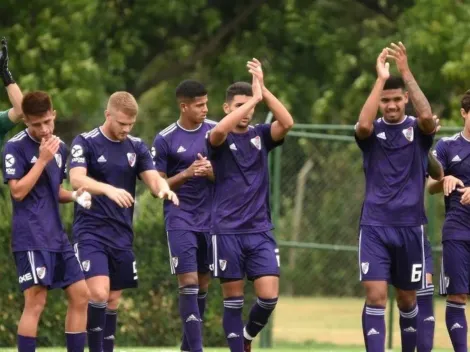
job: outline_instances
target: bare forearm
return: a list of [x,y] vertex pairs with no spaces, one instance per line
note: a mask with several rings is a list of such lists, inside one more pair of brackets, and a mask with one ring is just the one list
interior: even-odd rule
[[37,182],[45,168],[47,164],[39,158],[35,164],[26,175],[13,185],[10,186],[10,191],[14,199],[18,201],[22,201],[30,192]]
[[61,186],[60,185],[59,192],[59,202],[62,203],[67,203],[74,202],[73,195],[72,197],[73,192],[65,189]]
[[278,98],[273,94],[265,87],[263,87],[263,97],[264,101],[269,109],[273,114],[278,122],[282,125],[282,127],[286,129],[290,129],[293,125],[294,121],[291,115],[284,105],[280,102]]
[[434,130],[435,123],[432,117],[432,110],[430,105],[426,97],[420,88],[418,84],[410,70],[408,70],[404,72],[403,71],[402,75],[413,105],[417,115],[418,119],[425,122],[427,130]]
[[360,138],[365,138],[369,136],[372,132],[374,120],[376,119],[381,95],[385,84],[385,79],[377,78],[373,88],[362,109],[360,113],[356,129],[356,135]]
[[71,176],[70,179],[73,189],[76,190],[82,187],[86,188],[89,193],[93,195],[106,195],[106,190],[110,187],[109,185],[95,180],[85,175]]
[[429,153],[428,160],[429,160],[428,167],[428,172],[431,177],[435,180],[439,181],[444,177],[444,173],[441,165],[437,159],[431,154],[433,153]]
[[443,191],[443,183],[444,183],[443,179],[439,181],[437,181],[433,179],[429,179],[428,183],[427,184],[427,188],[429,193],[432,194],[442,193]]
[[169,185],[170,189],[174,191],[176,190],[189,180],[186,170],[185,170],[167,179],[166,180],[167,184]]
[[7,86],[6,88],[9,98],[10,101],[13,107],[14,108],[9,111],[9,116],[10,120],[14,123],[18,123],[21,119],[23,115],[21,105],[23,97],[23,95],[19,87],[16,83]]

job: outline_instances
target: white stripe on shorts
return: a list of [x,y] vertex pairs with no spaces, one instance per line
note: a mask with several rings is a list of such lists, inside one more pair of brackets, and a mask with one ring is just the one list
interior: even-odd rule
[[34,261],[34,252],[32,251],[28,251],[27,254],[28,254],[28,258],[32,272],[33,279],[35,284],[38,284],[38,281],[36,273],[36,269]]
[[421,225],[421,233],[422,251],[422,264],[423,262],[422,269],[422,284],[421,289],[427,288],[426,287],[426,282],[427,284],[426,277],[426,270],[425,266],[426,266],[425,260],[425,256],[424,241],[425,241],[424,236],[424,227],[425,226]]
[[171,274],[175,274],[175,268],[173,264],[172,256],[171,251],[169,239],[169,234],[167,230],[167,241],[169,253],[169,257],[170,265]]
[[216,235],[212,235],[213,254],[214,268],[214,276],[217,277],[218,273],[218,266],[217,249],[217,242]]
[[360,229],[359,236],[358,260],[359,278],[360,282],[362,279],[361,262],[361,256],[360,258],[361,250],[361,243],[362,233],[362,229]]

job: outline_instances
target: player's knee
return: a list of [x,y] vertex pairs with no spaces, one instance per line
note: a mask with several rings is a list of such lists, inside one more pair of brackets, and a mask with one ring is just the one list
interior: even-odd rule
[[380,287],[369,287],[371,288],[367,288],[366,295],[366,304],[376,306],[385,306],[387,301],[387,292],[386,288],[385,290]]
[[97,287],[92,287],[94,288],[89,288],[89,298],[91,301],[98,302],[108,302],[109,298],[109,292],[110,291],[105,288]]
[[90,293],[86,285],[81,285],[74,287],[74,289],[70,292],[69,299],[69,304],[73,305],[74,307],[78,307],[83,308],[87,306],[89,301],[91,298]]
[[397,299],[397,305],[399,309],[404,311],[412,309],[417,303],[416,296],[416,292],[412,291],[398,291],[396,301]]
[[24,309],[29,313],[38,316],[43,312],[44,308],[46,305],[46,299],[47,295],[44,291],[44,293],[41,292],[34,295],[32,295],[26,298],[25,305]]
[[447,300],[448,301],[457,303],[462,304],[466,304],[467,300],[467,295],[465,294],[456,294],[452,295],[448,295]]
[[187,286],[198,285],[198,276],[196,272],[192,272],[190,273],[186,273],[178,275],[178,283],[180,287]]
[[205,292],[207,292],[209,287],[211,276],[210,278],[210,273],[206,273],[208,274],[198,274],[198,280],[200,291]]

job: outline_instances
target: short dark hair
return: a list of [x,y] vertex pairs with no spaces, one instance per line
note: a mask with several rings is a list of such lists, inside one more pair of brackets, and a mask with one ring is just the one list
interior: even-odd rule
[[207,95],[207,90],[203,84],[195,80],[184,80],[177,85],[176,92],[176,99],[193,99],[197,97],[202,97]]
[[44,116],[48,111],[52,111],[53,107],[52,103],[51,98],[47,92],[41,91],[35,91],[25,94],[22,101],[22,111],[25,116],[31,115],[32,116]]
[[395,76],[390,76],[386,81],[383,90],[401,89],[405,90],[405,86],[406,88],[404,81],[401,77]]
[[229,86],[226,91],[225,102],[230,103],[236,95],[240,95],[253,96],[252,87],[250,83],[244,82],[236,82]]
[[470,90],[467,90],[463,96],[461,100],[461,107],[467,114],[470,110]]

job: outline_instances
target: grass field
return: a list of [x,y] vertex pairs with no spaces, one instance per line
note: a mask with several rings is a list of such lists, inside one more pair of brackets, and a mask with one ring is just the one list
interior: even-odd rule
[[[364,300],[355,298],[300,298],[281,297],[275,312],[273,333],[274,339],[274,348],[266,351],[280,352],[301,351],[324,352],[364,352],[361,325],[361,314]],[[436,330],[434,348],[436,352],[452,351],[445,324],[445,301],[437,298],[435,303],[436,313]],[[151,348],[116,347],[115,352],[178,352],[178,348],[158,347]],[[396,311],[394,329],[394,351],[400,351],[400,333],[398,327],[398,311]],[[38,348],[39,352],[54,352],[65,351],[65,348]],[[206,352],[228,352],[228,348],[205,348]],[[1,352],[16,352],[15,349],[0,348]],[[264,351],[255,344],[252,351]]]

